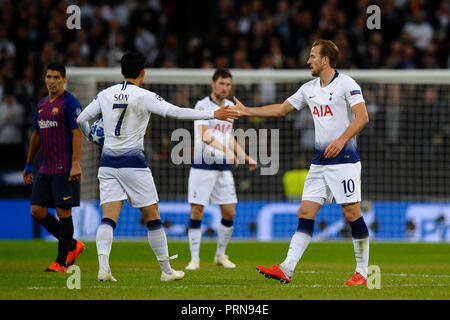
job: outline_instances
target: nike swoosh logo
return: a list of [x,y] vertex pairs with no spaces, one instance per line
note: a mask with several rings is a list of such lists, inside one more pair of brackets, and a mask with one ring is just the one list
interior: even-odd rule
[[64,201],[69,199],[72,197],[70,196],[66,197],[63,197],[63,199]]
[[309,99],[311,99],[315,97],[316,96],[309,96]]
[[346,197],[350,197],[354,195],[354,193],[353,193],[349,195],[346,195]]

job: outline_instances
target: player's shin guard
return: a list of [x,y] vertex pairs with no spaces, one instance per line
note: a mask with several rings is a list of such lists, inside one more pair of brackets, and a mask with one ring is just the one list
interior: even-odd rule
[[201,239],[202,234],[201,231],[201,220],[195,220],[191,219],[189,224],[188,233],[189,244],[191,256],[191,260],[195,260],[199,261],[200,260],[199,256]]
[[103,218],[99,227],[98,228],[96,236],[96,243],[99,262],[99,267],[105,271],[109,273],[111,270],[109,264],[109,256],[111,251],[113,239],[113,232],[117,224],[111,219],[107,218]]
[[60,232],[58,246],[58,255],[56,261],[62,266],[66,266],[66,260],[69,249],[70,250],[72,243],[74,229],[73,225],[72,216],[65,218],[60,218]]
[[48,212],[46,216],[40,220],[38,220],[39,224],[52,235],[56,238],[59,239],[60,233],[60,223],[58,219],[53,215],[49,213]]
[[219,224],[218,232],[217,245],[216,256],[219,256],[225,254],[225,251],[228,244],[231,239],[233,231],[233,220],[226,220],[222,219],[220,226]]
[[[43,228],[57,239],[59,239],[60,235],[60,221],[53,215],[49,213],[47,213],[47,214],[43,219],[39,220],[38,221],[38,222]],[[72,239],[70,250],[71,250],[75,249],[76,245],[76,240]]]
[[350,223],[349,224],[351,228],[353,242],[356,262],[356,272],[360,273],[363,277],[367,279],[367,273],[369,257],[369,236],[368,229],[362,216],[360,218]]
[[155,254],[158,261],[163,272],[167,274],[172,274],[172,269],[169,262],[169,257],[167,240],[164,228],[163,228],[161,220],[159,219],[147,222],[147,231],[148,241]]
[[314,225],[314,220],[299,218],[297,232],[292,236],[287,256],[284,262],[280,264],[280,267],[285,274],[290,278],[292,278],[295,268],[301,257],[311,241],[313,233]]

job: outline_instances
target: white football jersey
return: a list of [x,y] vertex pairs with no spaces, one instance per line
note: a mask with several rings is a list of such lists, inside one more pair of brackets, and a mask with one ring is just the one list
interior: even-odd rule
[[[151,113],[155,113],[163,117],[169,116],[181,119],[210,119],[214,117],[214,112],[201,112],[188,108],[181,108],[165,101],[162,97],[155,93],[139,87],[128,81],[124,81],[120,83],[107,88],[100,92],[95,98],[83,111],[78,118],[78,121],[85,122],[101,113],[103,118],[105,138],[100,163],[100,167],[107,167],[122,168],[126,167],[137,168],[143,168],[147,167],[144,154],[144,138]],[[84,124],[82,131],[86,131]]]
[[360,161],[355,137],[348,142],[336,158],[325,158],[324,153],[327,146],[345,132],[350,125],[354,118],[352,111],[353,106],[364,101],[360,86],[350,77],[336,71],[334,78],[326,87],[322,88],[320,77],[306,83],[301,86],[298,91],[287,99],[292,106],[299,110],[304,107],[309,106],[315,125],[315,153],[312,163],[320,165],[347,163],[354,163]]
[[[233,122],[224,121],[215,119],[208,120],[198,120],[194,121],[194,152],[193,167],[195,168],[215,170],[222,170],[227,168],[227,166],[220,166],[226,163],[224,152],[213,147],[202,141],[199,126],[203,125],[208,126],[210,135],[224,146],[228,147],[230,133],[233,128]],[[196,102],[195,109],[198,110],[210,110],[214,111],[220,108],[214,101],[210,95]],[[227,99],[224,99],[224,106],[234,106],[233,102]]]

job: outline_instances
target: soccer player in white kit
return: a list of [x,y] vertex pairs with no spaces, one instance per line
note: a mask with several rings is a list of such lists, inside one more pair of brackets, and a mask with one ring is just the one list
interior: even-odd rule
[[369,254],[369,234],[360,210],[361,192],[361,165],[356,143],[356,134],[360,132],[369,121],[367,112],[360,86],[350,77],[335,70],[338,59],[339,50],[335,44],[328,40],[317,40],[312,45],[309,58],[307,62],[315,79],[303,84],[298,91],[282,103],[254,108],[247,108],[235,98],[236,106],[241,112],[240,116],[282,117],[293,111],[308,106],[313,116],[315,127],[315,154],[304,184],[301,204],[298,213],[298,225],[296,233],[292,237],[286,259],[280,264],[270,267],[257,266],[257,270],[269,278],[273,278],[285,283],[290,282],[296,266],[311,240],[314,227],[314,220],[323,203],[331,203],[333,198],[342,206],[343,214],[351,229],[356,261],[356,269],[351,279],[344,283],[348,285],[366,285]]
[[[231,133],[233,123],[223,121],[215,119],[194,121],[194,157],[189,176],[188,193],[188,200],[191,205],[191,212],[188,233],[189,244],[191,255],[191,260],[185,270],[196,270],[200,268],[199,252],[202,233],[201,228],[204,207],[210,203],[220,205],[222,219],[217,232],[217,247],[214,259],[215,265],[231,269],[237,266],[229,260],[225,252],[232,235],[237,199],[234,180],[228,164],[239,164],[238,158],[244,159],[252,172],[257,167],[256,162],[245,153]],[[224,106],[234,106],[233,102],[227,99],[232,87],[232,76],[228,69],[218,69],[213,75],[211,83],[211,94],[196,103],[195,110],[216,110]]]
[[152,175],[145,158],[143,140],[151,113],[185,120],[210,119],[216,118],[221,120],[236,119],[237,112],[228,107],[215,110],[200,111],[188,108],[181,108],[167,102],[156,93],[140,88],[145,75],[145,57],[136,51],[124,55],[121,60],[121,68],[125,81],[107,88],[99,93],[89,105],[79,115],[77,121],[84,134],[88,137],[90,129],[89,121],[102,114],[104,125],[105,138],[98,173],[98,177],[100,185],[100,202],[104,216],[97,231],[96,240],[99,263],[98,281],[116,281],[112,275],[109,263],[109,259],[113,238],[113,231],[116,226],[124,200],[128,200],[131,206],[139,208],[147,225],[149,243],[154,252],[162,270],[161,281],[167,281],[178,280],[184,278],[184,272],[172,269],[169,262],[169,256],[166,235],[161,222],[158,210],[158,197]]

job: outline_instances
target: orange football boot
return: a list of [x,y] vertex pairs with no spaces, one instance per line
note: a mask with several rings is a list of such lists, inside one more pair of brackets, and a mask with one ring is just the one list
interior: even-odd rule
[[283,272],[280,267],[280,264],[278,264],[272,267],[267,267],[257,266],[256,268],[259,273],[263,274],[266,278],[270,279],[274,279],[278,280],[283,283],[288,283],[291,281]]
[[66,273],[67,271],[67,267],[65,267],[61,266],[58,262],[55,261],[52,265],[45,269],[47,270],[44,271],[49,272],[59,272]]
[[76,240],[76,248],[73,250],[68,252],[66,260],[66,266],[70,266],[74,264],[75,264],[76,260],[85,248],[85,244],[80,241]]
[[367,285],[367,281],[359,272],[355,272],[351,279],[350,279],[343,284],[347,285]]

